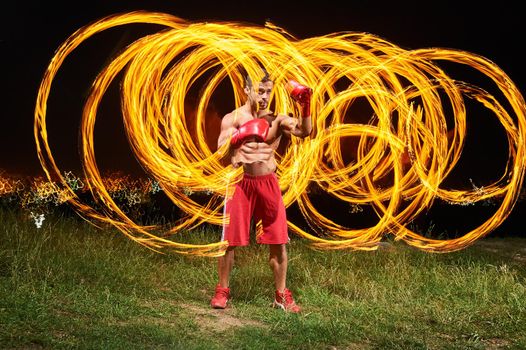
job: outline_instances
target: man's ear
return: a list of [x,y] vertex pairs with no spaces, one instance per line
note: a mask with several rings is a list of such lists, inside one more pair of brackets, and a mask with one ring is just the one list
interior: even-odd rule
[[249,86],[245,86],[244,89],[245,92],[248,96],[250,92],[250,87]]

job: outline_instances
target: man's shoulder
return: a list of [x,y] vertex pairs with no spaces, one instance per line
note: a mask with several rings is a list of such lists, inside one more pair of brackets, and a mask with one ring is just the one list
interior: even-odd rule
[[233,112],[230,112],[226,114],[222,117],[222,120],[226,120],[234,118],[233,117]]
[[230,112],[226,114],[225,114],[223,118],[227,118],[225,117],[240,119],[238,118],[248,117],[252,118],[251,114],[246,112],[242,107],[235,109]]
[[239,112],[238,110],[234,110],[224,115],[222,119],[224,123],[225,122],[233,122],[234,120],[239,118]]
[[283,118],[288,118],[292,117],[288,115],[283,113],[280,113],[276,115],[276,118],[285,119]]
[[295,119],[289,115],[281,113],[276,115],[276,119],[275,119],[278,123],[282,123],[280,122],[285,121],[291,119]]

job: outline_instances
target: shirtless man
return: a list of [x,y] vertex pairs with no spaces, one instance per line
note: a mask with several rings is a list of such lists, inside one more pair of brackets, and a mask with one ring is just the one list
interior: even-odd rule
[[249,244],[250,219],[254,218],[255,222],[262,221],[262,233],[256,236],[257,243],[269,245],[269,263],[273,272],[276,291],[273,306],[289,312],[299,313],[302,309],[295,303],[291,291],[286,287],[287,259],[286,244],[289,240],[287,226],[286,212],[276,174],[276,163],[274,155],[283,134],[304,138],[310,135],[312,128],[310,109],[311,89],[294,81],[289,82],[291,97],[300,104],[301,118],[294,118],[284,115],[276,115],[267,110],[274,83],[265,71],[265,75],[257,85],[253,86],[250,78],[246,77],[244,91],[247,96],[246,103],[223,117],[218,142],[218,148],[230,141],[230,159],[234,167],[242,166],[244,171],[242,180],[236,184],[233,196],[227,199],[225,206],[225,215],[229,218],[229,222],[223,226],[222,240],[227,240],[229,245],[224,255],[219,258],[218,265],[219,281],[215,289],[215,294],[211,301],[212,308],[225,309],[230,296],[229,278],[234,262],[234,250],[236,246],[245,246]]

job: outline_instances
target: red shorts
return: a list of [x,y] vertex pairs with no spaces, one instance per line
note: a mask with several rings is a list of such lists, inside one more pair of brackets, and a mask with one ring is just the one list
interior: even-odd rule
[[289,242],[287,225],[286,212],[278,182],[275,172],[266,175],[256,176],[244,174],[242,180],[236,184],[233,196],[227,200],[224,208],[225,218],[225,223],[223,226],[222,241],[228,241],[229,246],[245,246],[249,244],[250,240],[250,226],[252,217],[256,225],[256,242],[262,244],[284,244]]

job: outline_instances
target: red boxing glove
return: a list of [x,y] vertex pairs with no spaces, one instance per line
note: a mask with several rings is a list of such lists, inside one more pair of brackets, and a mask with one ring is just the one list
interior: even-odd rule
[[236,148],[240,147],[243,142],[248,138],[253,137],[259,142],[265,142],[269,129],[269,123],[264,119],[256,118],[245,123],[238,128],[232,135],[230,142],[233,147]]
[[310,104],[312,93],[312,89],[309,87],[300,84],[294,80],[290,80],[288,84],[288,88],[290,93],[291,98],[300,104],[302,108],[302,117],[305,118],[310,117]]

